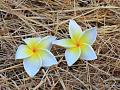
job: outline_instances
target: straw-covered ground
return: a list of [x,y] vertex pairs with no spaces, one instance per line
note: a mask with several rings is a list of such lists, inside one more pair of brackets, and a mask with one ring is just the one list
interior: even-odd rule
[[[30,90],[34,89],[43,90],[101,90],[120,90],[120,1],[118,0],[0,0],[0,90]],[[57,39],[69,38],[69,33],[68,27],[70,19],[73,19],[82,27],[83,31],[88,28],[96,26],[97,28],[97,38],[95,42],[92,46],[97,54],[97,60],[88,61],[80,59],[71,66],[68,66],[66,62],[64,53],[66,49],[55,45],[53,45],[51,51],[55,56],[58,62],[58,65],[54,65],[50,67],[41,67],[38,73],[32,78],[30,78],[24,69],[23,64],[23,60],[15,60],[15,54],[17,49],[20,44],[25,44],[22,39],[33,37],[43,37],[52,35],[53,36],[57,36]]]

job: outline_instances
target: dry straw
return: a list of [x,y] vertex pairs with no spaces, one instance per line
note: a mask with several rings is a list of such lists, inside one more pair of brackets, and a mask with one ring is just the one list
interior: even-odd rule
[[[120,0],[0,0],[0,90],[30,90],[34,89],[43,90],[82,90],[119,90],[120,88],[120,48]],[[69,37],[68,30],[68,23],[70,19],[74,19],[82,28],[84,30],[93,26],[98,26],[98,34],[96,42],[92,45],[97,55],[98,59],[91,61],[87,61],[79,59],[74,65],[68,67],[64,56],[65,49],[54,45],[51,51],[56,57],[59,64],[55,66],[55,65],[47,68],[43,67],[40,70],[34,77],[35,78],[30,78],[25,71],[23,67],[22,60],[15,61],[15,53],[19,45],[24,43],[22,39],[30,37],[42,37],[50,35],[59,37],[56,39],[60,39]]]

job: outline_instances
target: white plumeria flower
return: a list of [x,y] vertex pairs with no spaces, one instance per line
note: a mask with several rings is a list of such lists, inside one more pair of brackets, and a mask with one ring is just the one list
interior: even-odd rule
[[32,77],[38,72],[41,66],[50,66],[54,64],[57,64],[57,62],[54,56],[49,50],[51,49],[52,45],[52,41],[53,41],[57,38],[53,36],[47,36],[41,39],[42,38],[29,38],[22,40],[28,45],[20,45],[17,50],[15,57],[15,59],[24,59],[23,62],[24,67],[29,76]]
[[92,60],[97,59],[97,57],[92,47],[90,46],[95,42],[97,35],[97,28],[95,27],[88,29],[82,32],[81,28],[74,20],[70,20],[69,25],[69,31],[71,39],[64,39],[52,41],[54,42],[52,43],[66,48],[65,55],[66,60],[69,66],[70,66],[74,63],[76,62],[76,61],[79,57],[86,60]]

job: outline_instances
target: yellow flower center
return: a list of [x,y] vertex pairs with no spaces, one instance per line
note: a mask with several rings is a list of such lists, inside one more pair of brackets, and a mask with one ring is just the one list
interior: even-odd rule
[[80,43],[77,42],[76,45],[78,48],[80,45]]
[[33,50],[33,52],[36,52],[37,51],[35,47]]

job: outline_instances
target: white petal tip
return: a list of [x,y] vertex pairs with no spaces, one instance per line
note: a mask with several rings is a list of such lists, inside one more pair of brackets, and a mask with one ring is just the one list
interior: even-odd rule
[[[72,66],[75,62],[74,63],[68,62],[67,61],[68,66]],[[79,59],[74,60],[77,61]]]
[[54,36],[53,35],[54,39],[54,40],[58,37]]
[[76,22],[72,19],[70,19],[70,22]]
[[95,56],[92,60],[98,59],[97,58],[97,56]]
[[18,46],[15,56],[15,60],[20,59],[22,58],[19,58],[21,47],[25,45],[21,44],[22,45]]
[[90,27],[96,29],[98,28],[96,27]]
[[97,59],[97,55],[94,59],[94,60]]
[[95,56],[94,57],[87,59],[84,60],[93,60],[97,59],[97,56]]
[[52,42],[56,40],[57,37],[55,36],[47,36],[47,38],[51,38],[50,37],[52,38]]
[[15,56],[15,60],[20,59],[19,56],[18,52],[16,52]]
[[56,40],[52,42],[52,44],[56,44]]
[[30,77],[34,77],[37,73],[39,70],[37,71],[33,72],[35,73],[28,71],[30,72],[26,71],[27,73]]
[[68,63],[67,62],[68,66],[72,66],[74,64]]
[[72,25],[77,23],[72,19],[71,18],[69,24]]
[[96,30],[97,30],[97,27],[92,27]]
[[27,39],[30,39],[28,38],[24,39],[21,40],[25,42],[26,42]]
[[34,77],[36,75],[31,74],[27,74],[31,77]]
[[97,34],[97,27],[93,27],[89,29],[92,30],[96,33],[94,34]]

